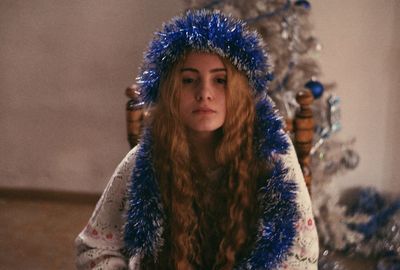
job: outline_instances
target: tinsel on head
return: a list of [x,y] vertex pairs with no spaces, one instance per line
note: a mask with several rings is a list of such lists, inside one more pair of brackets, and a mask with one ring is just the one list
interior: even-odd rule
[[142,100],[146,103],[155,102],[157,98],[161,76],[171,68],[172,64],[186,52],[191,50],[195,50],[215,53],[230,60],[235,67],[239,70],[245,72],[255,93],[265,92],[269,78],[267,58],[262,40],[256,32],[249,30],[244,22],[229,16],[225,15],[218,11],[197,10],[193,11],[188,10],[184,16],[175,18],[171,21],[165,24],[162,30],[156,33],[155,37],[149,46],[140,74],[137,79],[139,85]]

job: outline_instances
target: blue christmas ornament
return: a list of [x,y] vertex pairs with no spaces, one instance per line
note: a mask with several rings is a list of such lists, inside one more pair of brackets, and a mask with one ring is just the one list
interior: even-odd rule
[[311,4],[306,0],[297,0],[295,3],[296,6],[298,6],[302,7],[306,9],[310,9],[311,8]]
[[324,87],[319,81],[309,80],[305,85],[306,88],[310,89],[315,99],[317,99],[321,97],[323,95],[324,91]]

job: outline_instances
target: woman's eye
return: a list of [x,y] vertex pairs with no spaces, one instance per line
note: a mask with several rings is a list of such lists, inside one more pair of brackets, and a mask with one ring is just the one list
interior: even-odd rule
[[221,84],[226,85],[227,81],[226,78],[216,78],[216,82],[219,84]]
[[183,84],[190,84],[194,82],[196,80],[193,78],[183,78],[182,81]]

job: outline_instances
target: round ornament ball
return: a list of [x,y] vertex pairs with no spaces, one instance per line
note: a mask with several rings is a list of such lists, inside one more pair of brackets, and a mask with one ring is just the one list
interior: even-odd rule
[[355,169],[358,165],[360,161],[360,156],[354,151],[350,149],[346,149],[343,153],[343,156],[341,161],[344,166],[348,169]]
[[310,89],[315,99],[317,99],[321,97],[323,95],[324,91],[324,87],[319,81],[309,80],[305,85],[306,88]]

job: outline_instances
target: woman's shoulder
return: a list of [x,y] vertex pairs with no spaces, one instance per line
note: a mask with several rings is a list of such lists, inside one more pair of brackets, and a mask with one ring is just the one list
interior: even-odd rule
[[282,161],[284,166],[288,169],[287,175],[290,176],[295,176],[296,180],[305,182],[304,181],[304,180],[300,165],[297,156],[293,143],[291,139],[288,135],[286,135],[286,139],[288,143],[288,146],[285,152],[286,153],[279,154],[275,156],[275,158]]
[[119,164],[116,169],[115,174],[122,173],[126,174],[127,172],[131,172],[135,162],[137,151],[138,153],[138,145],[128,151],[124,158],[123,158]]
[[137,147],[135,147],[129,151],[118,165],[110,179],[105,189],[99,202],[105,201],[110,202],[123,200],[126,195],[127,190],[129,181],[134,165],[137,151]]

